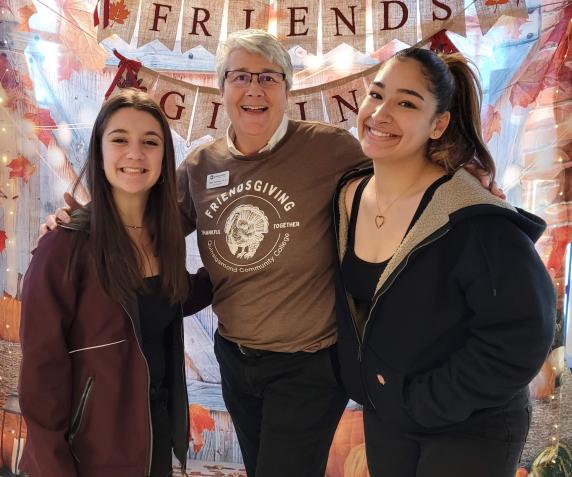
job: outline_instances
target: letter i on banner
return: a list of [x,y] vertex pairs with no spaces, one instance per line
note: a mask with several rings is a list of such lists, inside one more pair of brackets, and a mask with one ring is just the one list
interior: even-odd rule
[[349,81],[341,80],[332,83],[332,86],[326,91],[324,91],[326,106],[329,118],[329,122],[333,125],[349,129],[356,126],[357,122],[357,115],[359,111],[359,107],[367,92],[362,76]]
[[194,115],[189,142],[192,142],[204,136],[209,135],[214,138],[221,137],[225,135],[230,122],[223,108],[221,95],[218,89],[198,86],[198,97],[196,103]]
[[317,48],[317,44],[319,0],[277,0],[277,27],[278,38],[283,45],[288,49],[298,45],[310,53],[316,54]]
[[142,0],[142,6],[138,36],[138,47],[157,39],[169,49],[174,49],[176,38],[177,28],[181,10],[182,0]]
[[476,0],[475,4],[482,34],[485,35],[502,15],[524,18],[528,18],[528,10],[524,0]]
[[416,18],[417,6],[416,0],[372,0],[373,31],[374,45],[374,50],[377,50],[395,38],[409,45],[414,45],[417,41],[417,22]]
[[307,88],[299,91],[291,91],[288,98],[288,103],[287,114],[288,118],[297,120],[318,121],[325,121],[323,104],[321,92],[322,86],[317,86],[312,88]]
[[323,0],[322,7],[322,25],[323,53],[326,53],[342,43],[346,43],[359,51],[365,51],[366,47],[366,30],[365,26],[366,8],[365,0]]
[[[98,20],[97,40],[99,42],[113,34],[117,35],[125,41],[129,43],[134,32],[136,23],[139,4],[139,0],[110,0],[108,3],[104,0],[99,0],[96,9]],[[108,7],[107,16],[104,10]],[[104,25],[106,17],[108,24]]]
[[224,3],[223,1],[201,0],[185,0],[184,4],[183,23],[181,41],[181,51],[184,53],[190,49],[200,45],[212,53],[216,52],[220,37]]
[[466,30],[464,6],[464,0],[420,0],[420,14],[422,38],[426,40],[442,29],[466,36]]
[[184,139],[186,140],[193,108],[198,87],[194,85],[162,76],[158,81],[153,97],[158,103],[168,119],[171,127],[175,131]]
[[231,0],[229,7],[229,12],[227,26],[227,30],[229,34],[236,31],[246,29],[252,28],[264,30],[268,30],[269,20],[269,0]]

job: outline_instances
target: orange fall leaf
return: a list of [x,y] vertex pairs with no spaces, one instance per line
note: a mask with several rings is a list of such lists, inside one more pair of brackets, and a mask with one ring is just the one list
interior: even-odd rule
[[31,4],[32,5],[26,5],[18,9],[19,17],[19,24],[17,30],[18,31],[30,32],[29,21],[30,17],[34,15],[37,11],[35,5]]
[[17,158],[13,160],[6,166],[11,169],[9,177],[14,178],[20,177],[27,183],[32,175],[36,172],[37,166],[31,163],[28,159],[21,155],[20,154]]
[[204,444],[203,433],[205,430],[214,431],[215,427],[215,423],[208,410],[197,404],[190,404],[189,408],[190,432],[193,443],[193,449],[195,453],[199,453]]
[[501,132],[501,116],[499,112],[495,110],[493,106],[489,105],[486,110],[483,116],[483,138],[487,143],[491,140],[493,135]]
[[114,3],[110,3],[109,16],[110,21],[120,24],[124,24],[125,21],[128,17],[130,13],[130,10],[126,8],[125,3],[124,5],[124,0],[119,0]]

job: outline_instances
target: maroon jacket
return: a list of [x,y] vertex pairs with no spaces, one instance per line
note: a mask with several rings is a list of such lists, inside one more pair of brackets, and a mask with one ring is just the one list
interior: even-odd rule
[[[152,443],[149,401],[149,373],[140,343],[140,327],[136,297],[126,297],[123,303],[115,302],[105,294],[92,267],[87,266],[87,250],[80,249],[79,274],[73,282],[66,278],[65,270],[68,262],[73,234],[84,233],[60,228],[43,236],[35,251],[23,283],[21,328],[20,333],[23,357],[20,378],[20,405],[27,427],[27,438],[20,469],[34,477],[144,477],[149,474]],[[211,288],[207,273],[202,269],[190,278],[190,298],[181,308],[181,319],[173,324],[173,363],[178,363],[173,370],[168,370],[171,392],[169,407],[172,420],[174,453],[184,463],[188,442],[188,411],[184,370],[184,351],[182,339],[182,317],[196,312],[211,303]]]

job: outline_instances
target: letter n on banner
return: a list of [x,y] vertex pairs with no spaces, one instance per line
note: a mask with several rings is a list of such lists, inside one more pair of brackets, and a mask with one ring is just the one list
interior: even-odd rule
[[174,49],[182,1],[180,0],[142,0],[142,5],[138,36],[138,46],[142,45],[157,39],[161,41],[168,49]]
[[317,54],[318,12],[319,0],[277,0],[277,27],[278,38],[283,45],[288,49],[298,45],[313,54]]
[[134,32],[136,23],[139,5],[139,0],[110,0],[109,4],[109,24],[105,27],[103,25],[105,2],[100,0],[97,7],[97,12],[99,19],[99,23],[97,33],[97,40],[99,42],[113,34],[116,34],[125,41],[129,43]]
[[179,134],[182,138],[186,140],[198,87],[194,85],[177,80],[161,76],[157,83],[153,96],[155,100],[160,106],[169,121],[171,128]]
[[421,25],[422,38],[427,39],[443,29],[466,36],[465,14],[464,7],[464,0],[419,0]]
[[334,82],[330,88],[324,92],[325,100],[330,124],[348,129],[356,126],[359,107],[367,92],[363,78],[359,77],[358,78],[345,82],[341,80]]
[[206,135],[211,135],[214,139],[225,135],[230,122],[223,108],[221,95],[218,89],[198,86],[198,97],[196,103],[194,115],[189,142],[192,142]]
[[291,91],[289,95],[287,113],[288,118],[296,120],[321,121],[325,121],[324,110],[321,93],[321,87],[317,86],[317,87],[300,90],[300,94],[295,91]]
[[360,51],[365,51],[366,47],[366,32],[365,25],[366,7],[365,0],[323,0],[322,7],[322,26],[323,52],[326,53],[333,49],[341,43],[345,43]]
[[232,0],[229,4],[229,12],[227,26],[227,30],[229,34],[236,31],[244,29],[253,28],[267,30],[269,22],[269,0]]
[[182,31],[181,38],[181,51],[184,53],[190,49],[200,45],[212,53],[215,53],[218,45],[221,29],[224,2],[220,1],[204,0],[185,0]]
[[417,7],[416,0],[372,0],[373,31],[374,43],[374,50],[377,50],[395,38],[409,45],[414,45],[417,41],[416,11]]
[[504,15],[523,18],[528,18],[528,12],[526,4],[524,0],[476,0],[475,4],[482,34],[485,35],[501,16]]

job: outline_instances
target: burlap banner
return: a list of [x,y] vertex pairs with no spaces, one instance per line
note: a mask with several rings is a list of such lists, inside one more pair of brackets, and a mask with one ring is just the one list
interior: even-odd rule
[[[317,53],[318,27],[321,19],[322,52],[326,53],[343,42],[363,52],[366,48],[366,0],[322,0],[322,7],[320,12],[318,0],[276,0],[277,36],[287,49],[299,45],[311,54]],[[177,26],[182,15],[181,48],[183,53],[199,45],[215,54],[221,35],[224,4],[223,0],[141,0],[141,15],[138,36],[138,46],[157,39],[173,50],[176,40]],[[373,21],[374,50],[378,50],[395,38],[412,46],[443,29],[464,35],[466,30],[463,0],[372,0],[370,13]],[[96,11],[99,41],[115,33],[129,43],[133,34],[139,6],[139,0],[99,0]],[[228,4],[228,12],[226,29],[227,33],[246,28],[269,29],[270,0],[230,0]],[[527,8],[524,0],[476,0],[476,9],[482,31],[484,35],[502,15],[527,18]],[[419,2],[420,20],[419,28],[417,22],[417,2]]]
[[221,94],[217,89],[205,87],[198,87],[198,96],[195,107],[191,133],[189,140],[191,142],[204,136],[209,135],[216,138],[225,134],[229,124],[229,120],[223,108]]
[[417,43],[417,4],[415,0],[373,0],[372,7],[374,42],[375,51],[394,39],[399,40],[410,45]]
[[346,43],[359,51],[365,51],[366,43],[366,33],[365,20],[366,4],[365,0],[323,0],[322,7],[322,31],[323,53],[326,53],[342,43]]
[[527,18],[528,14],[527,8],[525,0],[476,0],[475,4],[482,34],[485,35],[499,18],[503,15],[516,17]]
[[232,6],[228,16],[227,29],[228,33],[244,29],[253,28],[267,30],[269,22],[269,0],[232,0],[231,4]]
[[429,38],[437,31],[444,29],[466,36],[466,32],[464,4],[464,0],[448,0],[446,1],[432,0],[432,2],[419,2],[420,12],[421,34],[422,38]]
[[[219,42],[222,23],[224,2],[208,0],[185,0],[184,6],[182,36],[181,37],[181,51],[185,52],[199,45],[213,53],[215,52]],[[142,0],[145,2],[150,0]]]
[[139,27],[138,38],[138,45],[143,45],[156,39],[160,41],[169,49],[173,49],[175,45],[177,30],[181,7],[181,0],[156,0],[151,3],[148,10],[142,9]]
[[158,81],[153,95],[161,107],[169,121],[171,126],[181,137],[186,139],[197,93],[198,87],[194,85],[162,76]]
[[347,129],[354,127],[357,123],[357,115],[359,110],[359,106],[367,93],[366,85],[362,77],[358,77],[349,81],[345,79],[333,82],[323,93],[327,111],[329,118],[329,123]]
[[281,43],[288,49],[297,45],[312,53],[316,52],[317,46],[319,0],[277,0],[277,36]]
[[117,35],[128,43],[129,43],[134,32],[136,24],[139,5],[139,0],[116,0],[114,3],[109,0],[99,0],[95,10],[97,18],[94,22],[98,27],[97,36],[99,42],[113,34]]
[[289,96],[287,114],[289,118],[298,120],[319,121],[325,121],[323,102],[321,92],[323,88],[321,87],[314,87],[296,91],[292,91]]

